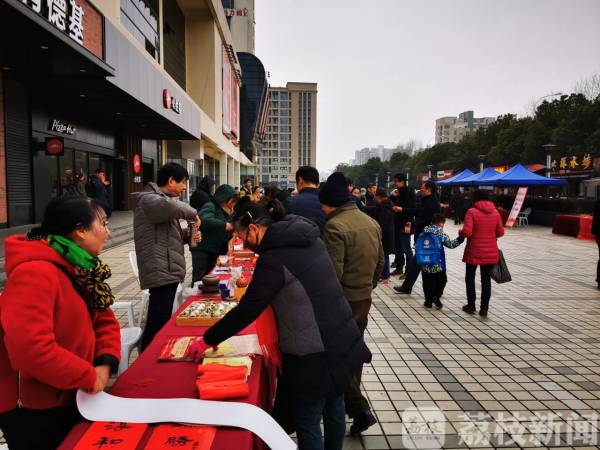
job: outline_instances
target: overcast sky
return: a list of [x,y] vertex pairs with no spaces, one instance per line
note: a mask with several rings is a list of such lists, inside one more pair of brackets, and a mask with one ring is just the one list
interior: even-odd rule
[[272,86],[284,85],[289,81],[318,82],[317,166],[321,170],[330,170],[338,163],[353,158],[355,149],[382,144],[389,148],[412,138],[433,145],[435,119],[442,116],[455,116],[466,110],[474,110],[477,117],[509,113],[524,114],[530,104],[540,97],[553,92],[567,92],[580,79],[600,71],[600,0],[274,0],[256,0],[256,53],[271,75],[269,81]]

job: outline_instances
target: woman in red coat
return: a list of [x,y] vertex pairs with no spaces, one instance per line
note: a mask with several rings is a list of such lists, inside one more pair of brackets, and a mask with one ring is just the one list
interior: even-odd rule
[[478,266],[480,266],[481,285],[481,305],[479,313],[482,317],[487,316],[491,292],[491,273],[494,266],[499,260],[499,252],[496,239],[504,235],[504,229],[501,217],[495,206],[489,199],[489,192],[485,190],[476,190],[473,196],[474,206],[466,212],[463,228],[459,231],[459,235],[467,239],[463,260],[466,264],[466,273],[465,278],[468,304],[463,307],[463,311],[473,315],[476,311],[475,274]]
[[100,205],[93,200],[82,197],[67,197],[51,201],[46,210],[42,226],[26,235],[14,235],[5,240],[7,284],[0,298],[0,426],[11,450],[56,449],[77,421],[81,420],[75,402],[76,391],[80,388],[95,394],[102,391],[109,381],[110,373],[116,371],[120,357],[120,326],[109,306],[115,299],[105,281],[111,270],[97,258],[109,235],[106,213]]

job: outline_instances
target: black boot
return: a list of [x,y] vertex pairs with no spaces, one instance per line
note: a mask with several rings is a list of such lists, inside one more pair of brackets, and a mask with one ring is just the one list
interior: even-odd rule
[[352,424],[350,428],[350,434],[355,435],[359,434],[366,430],[377,422],[377,420],[370,410],[366,410],[355,417]]

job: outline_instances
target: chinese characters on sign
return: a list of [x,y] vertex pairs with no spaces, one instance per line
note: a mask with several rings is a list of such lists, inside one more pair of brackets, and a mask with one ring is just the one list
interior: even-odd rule
[[578,170],[591,170],[593,161],[591,155],[588,153],[581,157],[579,156],[564,156],[556,160],[552,161],[551,167],[553,171]]
[[94,422],[82,437],[73,450],[105,449],[120,450],[134,450],[137,446],[147,428],[147,424],[139,424],[119,422]]
[[505,225],[507,227],[513,227],[516,221],[524,203],[528,188],[526,187],[520,187],[518,191],[510,213]]
[[53,25],[62,32],[66,33],[75,41],[83,46],[84,26],[83,22],[84,10],[75,0],[20,0],[25,4],[29,6],[33,11],[45,17]]
[[248,14],[248,8],[238,9],[224,8],[225,16],[229,17],[236,16],[247,16]]

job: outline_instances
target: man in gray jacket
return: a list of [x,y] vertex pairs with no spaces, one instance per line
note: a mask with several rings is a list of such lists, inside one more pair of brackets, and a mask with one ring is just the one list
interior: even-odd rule
[[[142,192],[134,193],[134,237],[141,289],[149,289],[150,295],[146,325],[143,333],[141,347],[142,351],[149,345],[157,332],[164,326],[171,316],[174,298],[179,284],[184,280],[186,272],[184,249],[184,243],[190,236],[180,228],[179,220],[195,221],[198,228],[200,224],[196,209],[177,199],[185,189],[189,175],[185,168],[175,163],[167,163],[158,170],[157,183],[149,182]],[[200,239],[198,234],[195,238]]]

